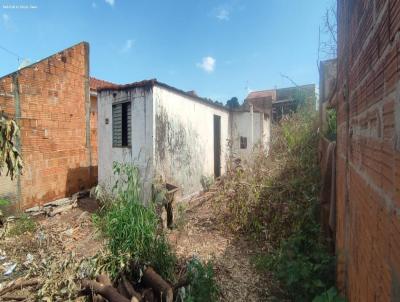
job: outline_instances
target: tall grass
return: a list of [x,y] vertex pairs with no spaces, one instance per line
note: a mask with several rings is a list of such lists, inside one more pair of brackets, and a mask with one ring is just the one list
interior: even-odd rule
[[262,152],[255,153],[251,159],[238,168],[229,170],[218,197],[218,208],[222,208],[224,214],[229,216],[230,226],[234,229],[248,234],[264,243],[267,253],[261,254],[256,261],[258,268],[264,271],[272,271],[285,289],[287,297],[297,301],[311,301],[314,296],[320,294],[332,286],[334,281],[334,259],[329,254],[317,220],[318,204],[318,198],[320,187],[320,177],[317,156],[318,141],[316,112],[312,108],[312,104],[305,103],[299,107],[297,112],[285,117],[273,128],[271,149],[268,155]]
[[113,169],[117,180],[113,189],[113,194],[107,196],[115,196],[113,200],[104,202],[104,207],[101,214],[95,217],[96,224],[107,239],[107,247],[110,254],[109,258],[105,266],[112,276],[116,276],[120,270],[129,269],[129,266],[134,266],[146,264],[153,266],[160,275],[169,280],[174,279],[174,270],[176,259],[166,239],[162,233],[158,233],[158,220],[153,203],[144,207],[140,195],[140,185],[139,172],[136,166],[114,163]]

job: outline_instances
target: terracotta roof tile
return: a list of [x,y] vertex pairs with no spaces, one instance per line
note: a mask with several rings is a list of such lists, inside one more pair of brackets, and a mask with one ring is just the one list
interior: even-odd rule
[[90,89],[93,90],[97,90],[103,87],[110,87],[119,86],[115,84],[110,82],[98,79],[94,77],[90,77]]

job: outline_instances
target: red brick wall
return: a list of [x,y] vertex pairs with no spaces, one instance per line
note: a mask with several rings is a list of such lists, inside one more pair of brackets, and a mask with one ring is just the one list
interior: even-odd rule
[[[90,113],[89,80],[88,73],[89,47],[87,43],[81,43],[23,69],[12,75],[0,79],[0,91],[2,83],[7,86],[12,76],[17,76],[19,92],[21,139],[22,153],[25,165],[20,184],[20,199],[22,207],[26,207],[67,196],[82,189],[92,187],[97,181],[97,141],[87,135],[87,128],[91,134],[94,130],[90,124],[94,124],[96,111]],[[6,99],[7,106],[18,108],[18,101],[15,97]],[[5,101],[0,98],[0,105]]]
[[337,153],[337,216],[336,245],[338,258],[337,273],[338,286],[350,301],[400,301],[400,54],[400,1],[390,0],[338,0],[338,83],[337,100],[338,122]]

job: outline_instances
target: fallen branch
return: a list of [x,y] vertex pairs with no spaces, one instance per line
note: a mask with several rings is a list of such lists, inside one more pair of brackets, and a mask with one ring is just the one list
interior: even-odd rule
[[13,282],[4,288],[0,291],[0,296],[2,296],[9,292],[13,291],[17,289],[21,289],[25,287],[34,286],[39,284],[40,283],[40,279],[39,278],[35,278],[33,279],[26,280],[22,279],[18,279]]
[[81,283],[83,288],[88,289],[90,289],[93,293],[101,295],[102,297],[106,299],[110,302],[130,302],[130,300],[119,293],[115,288],[110,285],[105,285],[96,281],[88,280],[84,279]]
[[173,290],[171,286],[159,275],[155,272],[153,268],[149,267],[144,271],[142,281],[149,287],[153,288],[155,292],[159,295],[161,301],[169,302],[173,302]]
[[2,301],[23,301],[27,299],[27,297],[25,296],[9,295],[5,295],[2,297]]

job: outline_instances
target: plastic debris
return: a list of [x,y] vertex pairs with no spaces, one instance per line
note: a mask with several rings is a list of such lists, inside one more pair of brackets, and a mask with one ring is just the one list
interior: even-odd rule
[[5,269],[4,275],[7,276],[12,274],[12,273],[15,269],[17,265],[16,263],[6,263],[8,264],[3,264],[3,265]]

